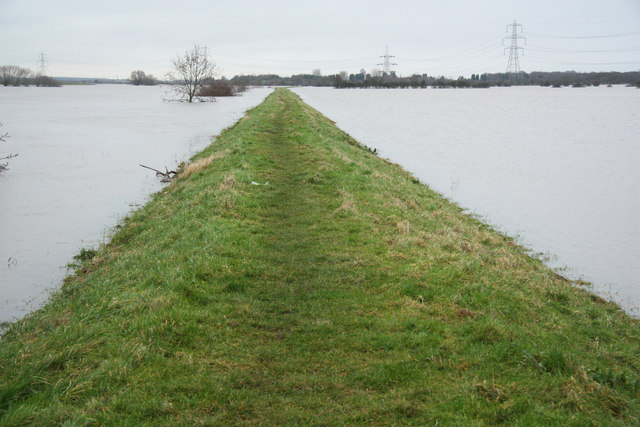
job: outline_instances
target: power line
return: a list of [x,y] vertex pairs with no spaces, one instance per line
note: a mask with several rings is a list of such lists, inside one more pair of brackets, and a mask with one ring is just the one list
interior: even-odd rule
[[327,58],[323,59],[306,60],[300,59],[270,59],[259,57],[240,56],[236,55],[231,55],[224,53],[216,52],[215,56],[220,56],[235,59],[254,61],[264,62],[287,63],[315,63],[338,62],[368,61],[370,61],[375,57],[348,58],[338,59]]
[[137,60],[133,60],[125,62],[104,62],[82,61],[75,61],[71,60],[54,58],[50,58],[49,62],[53,62],[61,64],[89,65],[110,66],[132,66],[135,64],[143,64],[147,65],[158,64],[168,64],[170,61],[162,59]]
[[528,50],[540,52],[551,53],[560,53],[564,54],[569,53],[612,53],[629,52],[633,52],[640,51],[640,48],[613,49],[591,50],[563,50],[543,47],[539,47],[528,45]]
[[624,33],[603,35],[581,36],[572,36],[552,35],[536,33],[526,33],[530,36],[543,37],[547,38],[568,39],[589,39],[610,38],[623,37],[636,35],[640,35],[640,30]]
[[606,65],[636,65],[640,64],[640,61],[634,61],[612,62],[565,62],[549,60],[529,55],[528,57],[530,61],[541,63],[556,65],[589,65],[593,66],[595,65],[599,66]]
[[403,57],[403,61],[414,62],[430,62],[439,61],[463,55],[466,57],[466,54],[472,52],[478,52],[478,49],[483,48],[482,51],[494,50],[495,46],[495,42],[504,36],[501,34],[489,40],[479,44],[473,47],[462,50],[455,53],[439,57],[428,58],[420,59],[412,59]]

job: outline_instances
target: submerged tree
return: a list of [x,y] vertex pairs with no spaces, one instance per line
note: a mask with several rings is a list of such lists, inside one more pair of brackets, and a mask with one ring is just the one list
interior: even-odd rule
[[184,100],[191,103],[205,84],[206,84],[214,78],[214,72],[215,64],[208,59],[207,48],[195,45],[190,51],[185,52],[185,55],[172,60],[175,70],[174,72],[167,75],[168,79],[172,82],[175,92]]
[[14,65],[4,65],[0,67],[0,83],[4,86],[22,86],[20,85],[28,86],[31,82],[33,74],[31,70]]
[[[9,159],[17,156],[17,154],[10,154],[8,155],[0,158],[0,173],[8,169],[8,164],[7,162],[3,163],[1,163],[1,161]],[[0,143],[5,142],[8,135],[7,133],[1,133],[0,131]],[[0,123],[0,127],[2,127],[2,123]]]
[[34,84],[39,87],[61,87],[61,85],[58,81],[53,78],[49,76],[38,74],[34,77],[33,81],[33,85]]
[[60,86],[60,83],[51,77],[35,73],[29,69],[13,65],[2,65],[0,68],[0,84],[4,86],[26,86],[35,85],[41,87],[56,87]]

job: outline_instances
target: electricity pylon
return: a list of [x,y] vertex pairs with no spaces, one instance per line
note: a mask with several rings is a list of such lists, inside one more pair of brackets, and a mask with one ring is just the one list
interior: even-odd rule
[[40,55],[38,63],[39,63],[39,73],[41,76],[45,76],[46,74],[46,64],[47,62],[45,58],[45,54],[41,52]]
[[390,59],[396,57],[392,55],[389,55],[389,51],[388,46],[386,46],[385,53],[385,55],[379,57],[385,58],[384,59],[383,63],[376,64],[378,65],[382,65],[383,67],[383,73],[389,76],[390,76],[392,72],[391,67],[399,64],[395,63],[392,63]]
[[[518,34],[522,32],[523,27],[514,20],[513,24],[507,25],[507,32],[509,32],[509,27],[511,27],[511,35],[509,36],[503,37],[503,44],[504,46],[504,40],[510,39],[511,43],[509,47],[505,47],[503,51],[509,50],[509,58],[506,70],[506,72],[510,77],[515,74],[515,80],[517,83],[517,77],[520,72],[519,59],[519,52],[521,49],[524,56],[524,52],[523,48],[518,46],[518,40],[522,39],[526,45],[526,38]],[[520,27],[520,31],[518,31],[518,27]]]

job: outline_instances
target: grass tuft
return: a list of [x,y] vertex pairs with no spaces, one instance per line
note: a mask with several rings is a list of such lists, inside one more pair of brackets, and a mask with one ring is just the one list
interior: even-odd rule
[[195,160],[190,163],[181,171],[180,176],[181,178],[185,179],[194,173],[198,172],[204,169],[210,165],[214,161],[223,157],[228,153],[225,152],[217,152],[207,157]]

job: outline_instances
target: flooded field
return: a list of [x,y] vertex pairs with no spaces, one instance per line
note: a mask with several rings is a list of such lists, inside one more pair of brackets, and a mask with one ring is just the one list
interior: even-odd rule
[[398,163],[428,185],[499,229],[514,237],[567,277],[592,281],[594,291],[617,302],[636,316],[640,305],[640,142],[640,89],[619,87],[561,88],[521,87],[459,90],[450,89],[398,90],[371,89],[361,90],[338,90],[326,88],[301,88],[295,90],[305,101],[336,122],[338,126],[369,147],[376,148],[381,156]]
[[[637,316],[640,303],[640,228],[636,219],[640,214],[640,92],[626,87],[565,89],[516,87],[479,90],[337,90],[326,88],[295,88],[296,93],[364,144],[377,149],[380,155],[399,163],[428,185],[524,244],[567,277],[590,280],[599,294],[610,297]],[[215,103],[188,104],[164,101],[165,88],[100,85],[56,88],[0,88],[0,131],[10,133],[9,141],[0,146],[0,154],[19,153],[18,157],[10,160],[10,170],[0,176],[0,322],[16,319],[46,301],[49,291],[56,288],[66,273],[66,265],[81,248],[97,246],[124,215],[147,200],[162,185],[152,172],[138,165],[171,169],[209,144],[211,137],[240,118],[245,110],[261,102],[271,89],[254,89],[239,97],[221,98]]]
[[0,198],[2,205],[0,212],[0,323],[20,317],[46,301],[50,290],[58,287],[66,272],[66,266],[81,248],[95,247],[108,236],[109,230],[132,209],[144,203],[150,194],[160,189],[162,185],[152,171],[139,167],[141,163],[157,169],[173,168],[209,144],[211,137],[241,118],[246,110],[258,104],[270,93],[272,89],[253,89],[238,97],[220,98],[215,102],[192,104],[162,101],[167,95],[163,87],[136,87],[125,85],[99,85],[95,86],[70,86],[59,88],[24,88],[0,87],[0,132],[10,134],[8,141],[0,146],[0,153],[20,153],[8,162],[10,170],[0,175]]

